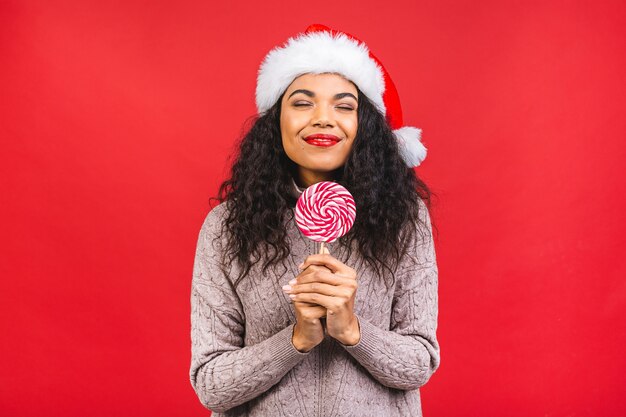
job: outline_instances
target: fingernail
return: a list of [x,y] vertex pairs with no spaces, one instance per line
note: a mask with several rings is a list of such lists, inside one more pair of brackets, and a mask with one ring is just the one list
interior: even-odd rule
[[285,285],[281,288],[285,291],[289,291],[293,288],[289,285]]
[[300,269],[302,269],[304,265],[304,263],[302,263],[297,267]]
[[297,296],[294,294],[289,294],[289,296],[292,300],[293,299]]
[[289,282],[290,285],[294,285],[298,282],[297,281],[295,278],[290,281]]

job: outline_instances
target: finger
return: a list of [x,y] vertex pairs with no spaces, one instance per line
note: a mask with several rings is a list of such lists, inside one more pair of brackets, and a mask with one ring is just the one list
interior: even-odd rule
[[325,266],[329,269],[334,273],[340,273],[343,275],[351,275],[353,270],[349,267],[329,254],[315,254],[307,257],[303,263],[298,267],[302,270],[306,269],[309,265],[320,265]]
[[319,265],[309,265],[307,268],[301,271],[300,275],[305,275],[311,273],[315,271],[321,271],[332,272],[330,269],[325,266]]
[[347,277],[327,271],[318,270],[307,274],[302,274],[298,276],[293,280],[289,282],[289,285],[292,286],[311,283],[316,282],[323,283],[336,286],[347,286],[352,287],[356,286],[356,280],[352,278]]
[[338,297],[333,297],[324,295],[317,293],[303,293],[299,294],[290,294],[289,297],[295,302],[301,302],[314,303],[324,307],[329,310],[336,311],[339,303]]
[[308,308],[315,307],[319,307],[319,305],[314,303],[302,302],[303,301],[298,302],[294,302],[294,300],[290,298],[288,299],[295,304],[299,304],[303,306],[301,307]]
[[310,317],[314,315],[318,318],[325,317],[327,310],[326,308],[318,304],[303,302],[294,301],[290,299],[294,306],[297,311],[303,316]]
[[297,285],[285,291],[290,294],[307,293],[317,293],[330,296],[337,297],[350,297],[354,289],[343,286],[336,286],[323,283],[315,282],[312,283]]

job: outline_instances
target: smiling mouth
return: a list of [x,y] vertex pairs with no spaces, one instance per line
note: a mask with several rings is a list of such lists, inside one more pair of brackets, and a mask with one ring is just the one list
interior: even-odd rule
[[305,137],[304,139],[306,143],[314,146],[323,147],[329,147],[333,146],[341,141],[339,137],[332,135],[319,134],[315,134]]

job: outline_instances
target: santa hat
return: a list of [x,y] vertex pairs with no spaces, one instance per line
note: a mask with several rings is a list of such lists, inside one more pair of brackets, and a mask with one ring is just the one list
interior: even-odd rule
[[260,67],[257,80],[256,95],[256,103],[259,113],[263,113],[273,106],[296,77],[308,73],[338,73],[353,82],[375,105],[385,116],[397,139],[404,160],[409,167],[419,166],[426,156],[426,149],[421,142],[421,128],[403,126],[402,111],[397,91],[389,75],[380,61],[372,54],[364,43],[351,35],[331,29],[322,25],[316,24],[308,27],[305,32],[289,39],[284,46],[275,47],[268,53]]

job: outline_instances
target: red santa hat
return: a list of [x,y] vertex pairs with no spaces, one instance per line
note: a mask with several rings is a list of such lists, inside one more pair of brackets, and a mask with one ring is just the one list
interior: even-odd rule
[[263,113],[272,107],[296,77],[308,73],[338,73],[354,83],[375,105],[386,118],[398,141],[403,158],[409,167],[416,167],[425,159],[427,150],[421,142],[421,128],[403,126],[402,109],[397,91],[388,73],[380,61],[372,54],[364,43],[353,36],[318,24],[308,26],[306,31],[291,38],[282,46],[275,47],[266,56],[259,69],[256,90],[256,103],[259,113]]

